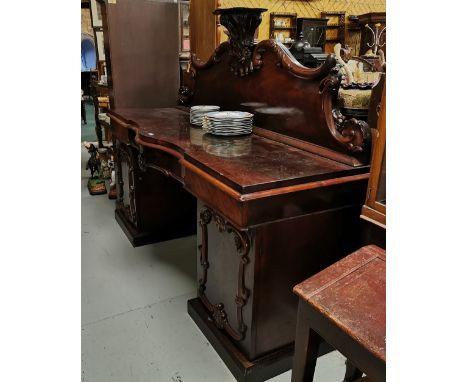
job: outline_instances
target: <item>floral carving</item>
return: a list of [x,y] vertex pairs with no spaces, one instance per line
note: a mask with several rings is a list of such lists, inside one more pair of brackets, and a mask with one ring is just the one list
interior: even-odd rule
[[231,70],[235,75],[244,76],[253,72],[254,68],[252,61],[252,55],[254,47],[254,37],[255,31],[260,24],[262,19],[261,13],[267,10],[260,8],[232,8],[228,9],[216,9],[213,14],[220,15],[220,24],[227,28],[229,38],[229,46],[230,66]]
[[333,109],[332,112],[336,127],[336,131],[340,134],[339,141],[346,145],[351,152],[363,152],[364,149],[369,147],[371,137],[370,128],[366,122],[355,118],[347,119],[342,114],[339,109]]
[[[136,212],[136,208],[134,180],[134,170],[131,158],[131,149],[117,140],[116,143],[116,173],[118,188],[118,193],[116,203],[117,209],[123,212],[125,217],[133,224],[137,226],[138,222]],[[122,164],[123,160],[128,166],[129,197],[129,204],[125,206],[124,199],[124,184],[122,168]]]
[[213,309],[212,316],[216,325],[219,329],[223,329],[226,325],[230,325],[228,323],[227,316],[226,312],[224,310],[224,306],[221,302],[217,304],[213,305]]

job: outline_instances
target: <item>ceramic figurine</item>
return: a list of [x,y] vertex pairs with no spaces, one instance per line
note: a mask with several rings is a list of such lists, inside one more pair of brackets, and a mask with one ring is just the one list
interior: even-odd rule
[[97,151],[96,147],[92,144],[91,143],[88,149],[88,153],[90,153],[90,158],[89,158],[86,166],[86,170],[90,170],[91,174],[91,178],[94,178],[94,173],[99,171],[100,167],[100,162],[97,158]]
[[117,192],[115,178],[115,170],[114,157],[112,154],[111,157],[108,162],[108,165],[111,172],[111,178],[109,188],[110,188],[109,193],[108,195],[109,199],[116,199],[117,197]]
[[95,172],[99,173],[100,169],[100,162],[97,156],[98,152],[96,147],[92,144],[89,144],[88,151],[90,153],[90,157],[86,165],[86,170],[90,170],[91,176],[88,181],[87,187],[91,195],[96,195],[108,193],[107,192],[105,184],[105,181],[97,176],[95,178]]
[[99,149],[98,150],[98,157],[100,164],[100,169],[99,174],[100,178],[105,179],[109,179],[111,176],[111,170],[109,166],[110,156],[111,158],[110,149],[106,148],[101,148]]

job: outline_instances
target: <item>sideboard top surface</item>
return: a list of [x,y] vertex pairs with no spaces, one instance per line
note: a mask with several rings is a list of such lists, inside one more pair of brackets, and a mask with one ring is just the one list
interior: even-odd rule
[[193,127],[189,121],[189,113],[178,108],[155,108],[153,109],[115,109],[109,113],[129,125],[130,129],[137,131],[139,138],[146,143],[164,146],[177,151],[187,160],[224,183],[241,193],[253,192],[346,176],[364,173],[368,172],[368,166],[354,167],[325,158],[294,147],[252,134],[247,136],[229,137],[219,137],[204,133],[202,129]]

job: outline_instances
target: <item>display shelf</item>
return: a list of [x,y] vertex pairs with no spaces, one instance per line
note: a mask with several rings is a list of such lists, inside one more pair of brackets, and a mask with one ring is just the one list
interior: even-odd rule
[[326,18],[297,18],[297,40],[302,32],[303,38],[308,41],[311,47],[320,47],[324,52],[325,44],[326,30],[328,19]]
[[[286,13],[270,12],[270,38],[280,41],[286,45],[290,45],[296,37],[297,23],[297,13]],[[285,35],[282,34],[285,33]]]
[[339,42],[344,43],[345,39],[345,11],[323,11],[320,16],[324,18],[326,17],[332,19],[332,23],[327,24],[327,30],[338,30],[338,35],[335,37],[330,36],[326,38],[326,42]]

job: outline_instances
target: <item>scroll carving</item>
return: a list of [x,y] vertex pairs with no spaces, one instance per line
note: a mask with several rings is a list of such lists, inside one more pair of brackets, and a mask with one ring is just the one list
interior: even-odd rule
[[336,66],[336,58],[332,55],[327,56],[327,57],[322,65],[316,68],[309,68],[301,65],[294,57],[284,45],[278,43],[272,39],[264,40],[257,44],[253,53],[253,64],[255,69],[260,69],[263,65],[263,57],[266,51],[270,50],[277,56],[277,66],[285,68],[294,75],[309,79],[319,79],[327,76],[332,69]]
[[[249,262],[250,241],[247,233],[238,230],[234,227],[222,217],[206,206],[200,211],[200,221],[202,242],[199,246],[200,256],[200,263],[202,270],[202,276],[199,281],[199,286],[198,290],[200,299],[211,314],[216,326],[220,329],[224,329],[235,340],[240,341],[244,339],[247,328],[243,319],[243,308],[247,303],[249,296],[249,291],[245,285],[245,267]],[[223,303],[212,304],[205,295],[207,276],[209,266],[208,255],[208,234],[207,227],[213,220],[219,232],[233,233],[236,249],[240,256],[238,272],[238,278],[237,293],[235,298],[235,302],[237,311],[237,331],[232,327],[228,320]]]
[[341,143],[347,146],[348,149],[352,152],[362,152],[364,148],[369,147],[371,137],[370,128],[366,122],[355,118],[347,119],[343,116],[339,109],[334,108],[332,111],[333,118],[335,122],[336,130],[335,138]]
[[322,103],[328,128],[330,132],[337,142],[349,151],[353,153],[370,153],[371,134],[369,125],[364,121],[353,118],[348,119],[340,112],[339,108],[335,106],[339,87],[342,79],[337,67],[333,67],[330,71],[328,76],[322,80],[319,87],[319,91],[322,95]]
[[192,73],[192,77],[196,76],[196,69],[207,69],[220,61],[222,55],[229,51],[229,42],[223,42],[217,47],[209,59],[205,62],[197,58],[195,54],[192,54],[191,59],[191,66],[188,71]]
[[167,177],[171,174],[165,169],[155,164],[148,162],[147,161],[144,155],[144,147],[139,145],[138,164],[140,169],[143,173],[147,171],[147,168],[151,168],[161,172]]
[[[126,150],[132,150],[116,140],[116,173],[118,188],[118,193],[116,203],[117,209],[121,210],[129,221],[136,226],[138,224],[136,212],[135,188],[133,184],[134,180],[134,170],[131,158],[131,154]],[[122,168],[122,161],[126,162],[128,166],[129,198],[129,203],[127,206],[124,202],[124,184]]]

